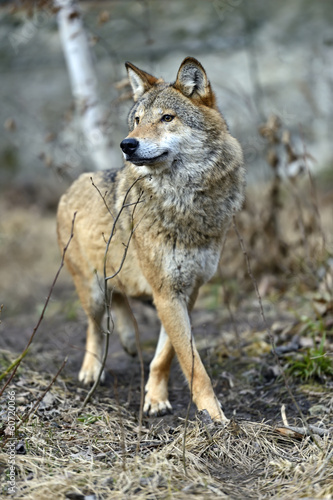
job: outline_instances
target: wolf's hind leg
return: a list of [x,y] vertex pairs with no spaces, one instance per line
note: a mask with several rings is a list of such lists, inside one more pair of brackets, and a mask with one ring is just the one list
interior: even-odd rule
[[124,349],[129,355],[133,356],[137,354],[137,350],[135,332],[135,328],[132,316],[129,305],[125,297],[119,293],[112,293],[112,308],[115,313],[115,319],[116,329],[119,335],[121,343]]
[[[103,354],[103,339],[104,337],[102,332],[101,321],[103,317],[104,309],[103,313],[99,316],[92,317],[88,316],[88,323],[85,355],[81,369],[78,376],[79,380],[85,384],[89,384],[94,383],[97,379],[101,366]],[[103,371],[100,381],[104,382],[105,375]]]
[[155,416],[169,413],[173,410],[168,399],[168,382],[171,364],[174,354],[174,350],[167,334],[163,326],[161,326],[160,334],[155,354],[150,366],[150,372],[148,381],[146,385],[146,391],[144,409],[144,414]]
[[[76,275],[74,278],[75,283],[82,305],[87,315],[88,323],[85,354],[82,366],[78,376],[79,380],[85,384],[89,384],[93,383],[97,380],[101,366],[103,354],[104,336],[102,324],[105,308],[104,294],[96,277],[96,283],[90,283]],[[104,371],[100,380],[103,381],[105,377]]]

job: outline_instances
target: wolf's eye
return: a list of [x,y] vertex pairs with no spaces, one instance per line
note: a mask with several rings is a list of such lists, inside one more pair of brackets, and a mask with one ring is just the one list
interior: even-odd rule
[[140,119],[137,115],[135,118],[135,124],[138,125],[140,121]]
[[162,120],[162,121],[167,122],[171,122],[174,118],[174,116],[166,114],[167,115],[163,115]]

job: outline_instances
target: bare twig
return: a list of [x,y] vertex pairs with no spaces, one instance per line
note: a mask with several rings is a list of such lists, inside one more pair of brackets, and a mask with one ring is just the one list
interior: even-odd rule
[[[124,246],[125,249],[123,255],[121,262],[117,271],[112,274],[112,275],[105,277],[105,281],[107,282],[107,281],[112,279],[118,275],[121,271],[126,258],[130,242],[134,233],[136,229],[136,228],[141,221],[141,219],[131,231],[127,242]],[[138,200],[134,205],[134,211],[136,207],[140,202],[140,200]]]
[[[313,425],[309,424],[305,427],[301,427],[293,426],[289,425],[286,415],[285,406],[284,403],[281,408],[281,415],[283,423],[285,427],[282,428],[278,427],[274,429],[284,435],[291,435],[287,433],[289,430],[304,437],[310,435],[312,433],[317,435],[322,436],[332,433],[332,429],[323,429]],[[300,437],[298,436],[290,436],[293,437]]]
[[325,249],[326,247],[326,238],[325,233],[322,226],[320,214],[318,201],[317,194],[317,190],[314,178],[312,174],[307,161],[309,157],[312,157],[307,153],[305,140],[304,139],[303,130],[301,125],[299,125],[301,140],[302,140],[303,150],[304,151],[303,156],[305,168],[309,178],[311,190],[312,202],[313,207],[315,215],[317,220],[317,224],[322,240],[322,248]]
[[[104,257],[103,273],[104,285],[104,298],[106,310],[107,320],[105,335],[105,342],[103,355],[99,373],[93,385],[87,395],[82,405],[81,410],[85,407],[90,400],[100,382],[102,375],[105,366],[109,348],[109,342],[110,336],[113,330],[113,321],[111,326],[112,317],[111,312],[111,305],[112,293],[109,297],[108,286],[108,280],[117,275],[121,270],[127,254],[129,244],[135,229],[134,227],[130,233],[129,238],[125,248],[122,260],[118,269],[112,276],[107,277],[107,259],[110,246],[116,230],[116,225],[124,209],[133,205],[132,219],[137,205],[141,202],[140,198],[143,193],[140,192],[138,201],[131,203],[126,203],[129,194],[131,190],[137,182],[145,177],[138,177],[127,190],[123,200],[122,206],[114,219],[109,238],[107,242]],[[96,189],[102,198],[105,204],[105,199],[99,189]],[[111,213],[109,209],[107,210]]]
[[[129,194],[131,190],[137,182],[138,182],[144,178],[145,177],[138,177],[132,184],[128,189],[125,195],[122,206],[114,220],[109,239],[108,240],[105,251],[104,260],[104,280],[108,279],[107,278],[106,268],[107,258],[108,253],[111,242],[115,233],[115,229],[117,221],[118,221],[121,214],[124,209],[125,208],[134,204],[130,204],[126,204],[126,201]],[[134,203],[135,207],[138,203]],[[106,287],[106,282],[105,285]]]
[[184,471],[184,472],[187,477],[186,455],[186,440],[189,417],[190,410],[193,400],[193,389],[194,367],[194,363],[195,357],[194,359],[193,338],[193,333],[191,332],[190,344],[191,348],[192,360],[191,374],[190,387],[190,398],[189,403],[187,407],[187,410],[184,425],[184,429],[182,447],[182,455]]
[[97,191],[101,197],[107,210],[112,217],[114,221],[115,219],[115,218],[111,211],[109,206],[108,205],[106,201],[106,196],[108,192],[106,191],[104,195],[103,195],[98,187],[93,181],[93,177],[90,177],[91,182],[93,186]]
[[299,216],[298,217],[298,224],[301,235],[302,243],[305,250],[308,266],[312,273],[315,274],[315,266],[311,260],[311,254],[308,239],[306,235],[306,231],[304,218],[301,199],[296,188],[293,183],[289,178],[289,185],[293,195]]
[[218,270],[221,280],[222,286],[224,294],[224,302],[226,305],[229,315],[234,331],[238,346],[238,350],[241,356],[243,352],[241,341],[241,337],[239,331],[238,326],[233,313],[231,306],[229,294],[226,288],[223,278],[222,270],[220,265],[218,266]]
[[136,450],[136,454],[138,455],[140,448],[142,430],[143,412],[145,391],[144,376],[144,364],[142,351],[140,342],[140,338],[138,325],[135,317],[130,306],[127,296],[123,294],[125,300],[134,325],[137,350],[139,359],[140,367],[140,398],[139,421],[139,429]]
[[30,416],[38,407],[42,400],[50,389],[67,363],[68,357],[66,357],[57,372],[52,379],[50,383],[47,387],[43,392],[31,409],[25,417],[21,420],[16,428],[16,431],[20,428],[22,424],[26,422]]
[[[68,358],[66,357],[61,366],[58,370],[56,374],[50,383],[37,400],[36,402],[30,410],[19,423],[15,427],[15,431],[16,433],[21,426],[21,425],[27,421],[32,413],[35,411],[44,397],[50,389],[66,364]],[[1,446],[2,450],[5,446],[9,438],[7,438],[2,442]]]
[[39,327],[43,320],[45,312],[54,289],[56,283],[61,271],[64,264],[65,257],[67,250],[74,235],[74,226],[77,213],[76,211],[73,215],[71,229],[71,233],[68,241],[66,245],[63,250],[61,262],[57,272],[55,276],[50,289],[40,316],[38,321],[33,331],[31,336],[25,349],[19,358],[13,363],[14,369],[10,377],[3,387],[0,392],[0,397],[6,388],[14,377],[19,366],[33,340],[34,337]]
[[121,456],[122,458],[122,467],[123,471],[126,471],[126,450],[125,431],[123,418],[119,399],[118,386],[118,381],[116,376],[115,375],[114,387],[114,391],[115,397],[117,404],[117,411],[119,420],[120,434],[120,444],[122,452]]
[[290,427],[289,426],[286,415],[285,407],[284,403],[281,408],[281,415],[283,423],[286,427]]
[[0,376],[0,381],[6,377],[17,365],[19,365],[22,360],[26,355],[28,352],[28,348],[26,348],[20,355],[19,357],[14,360],[11,364]]
[[274,336],[271,329],[268,325],[264,312],[261,295],[260,294],[256,280],[253,275],[249,258],[247,253],[245,247],[243,239],[240,234],[236,223],[236,219],[234,215],[233,220],[233,225],[239,241],[241,249],[245,259],[249,276],[250,276],[252,282],[257,296],[261,316],[264,323],[269,336],[272,348],[272,352],[284,381],[287,390],[290,397],[304,424],[316,445],[321,449],[306,421],[303,413],[300,407],[297,402],[295,397],[291,390],[285,373],[281,365],[280,360],[276,351],[276,347],[275,343]]

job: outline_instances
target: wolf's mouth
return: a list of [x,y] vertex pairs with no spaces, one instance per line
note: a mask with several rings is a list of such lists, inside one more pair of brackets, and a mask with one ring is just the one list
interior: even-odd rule
[[158,162],[165,158],[168,154],[167,150],[161,154],[155,157],[151,158],[146,158],[139,156],[134,155],[130,157],[127,158],[127,162],[128,161],[136,165],[136,166],[140,166],[157,163]]

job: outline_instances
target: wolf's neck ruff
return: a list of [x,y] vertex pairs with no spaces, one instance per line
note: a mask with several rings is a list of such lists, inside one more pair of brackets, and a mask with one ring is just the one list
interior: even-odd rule
[[[79,377],[86,384],[97,379],[102,355],[103,337],[101,324],[106,303],[95,283],[103,282],[103,268],[106,240],[115,217],[120,213],[107,257],[108,275],[115,276],[107,282],[112,292],[112,302],[122,343],[128,352],[133,352],[135,328],[127,310],[124,294],[136,298],[152,297],[162,324],[158,347],[151,365],[149,379],[146,387],[145,412],[153,416],[170,411],[167,384],[172,358],[175,352],[192,390],[193,399],[199,409],[206,409],[212,418],[221,420],[225,418],[191,337],[189,313],[193,306],[200,286],[212,277],[216,269],[225,232],[234,213],[241,208],[244,194],[244,172],[241,148],[237,141],[230,135],[223,117],[217,108],[214,95],[204,69],[194,58],[186,58],[180,66],[175,84],[168,84],[141,70],[130,63],[126,64],[133,91],[134,104],[128,116],[129,134],[121,143],[125,161],[125,167],[112,177],[104,172],[82,175],[60,200],[58,212],[58,231],[60,248],[64,247],[70,233],[73,214],[77,210],[75,235],[66,253],[66,263],[72,275],[83,306],[88,318],[87,349]],[[91,176],[99,192],[91,186]]]
[[[151,231],[153,227],[158,227],[157,231],[166,231],[180,243],[185,241],[192,246],[210,246],[222,241],[227,223],[237,207],[241,205],[242,199],[237,189],[232,189],[235,180],[230,172],[219,173],[219,166],[213,166],[207,176],[207,169],[198,179],[189,170],[183,173],[180,166],[178,171],[167,171],[157,174],[148,174],[136,185],[130,194],[131,203],[138,199],[141,189],[143,193],[143,203],[135,214],[135,221],[139,221],[144,211],[145,215],[140,225],[144,224]],[[132,175],[129,177],[133,183],[137,176],[137,169],[130,169]],[[132,221],[132,213],[130,207],[127,211],[128,223]]]

